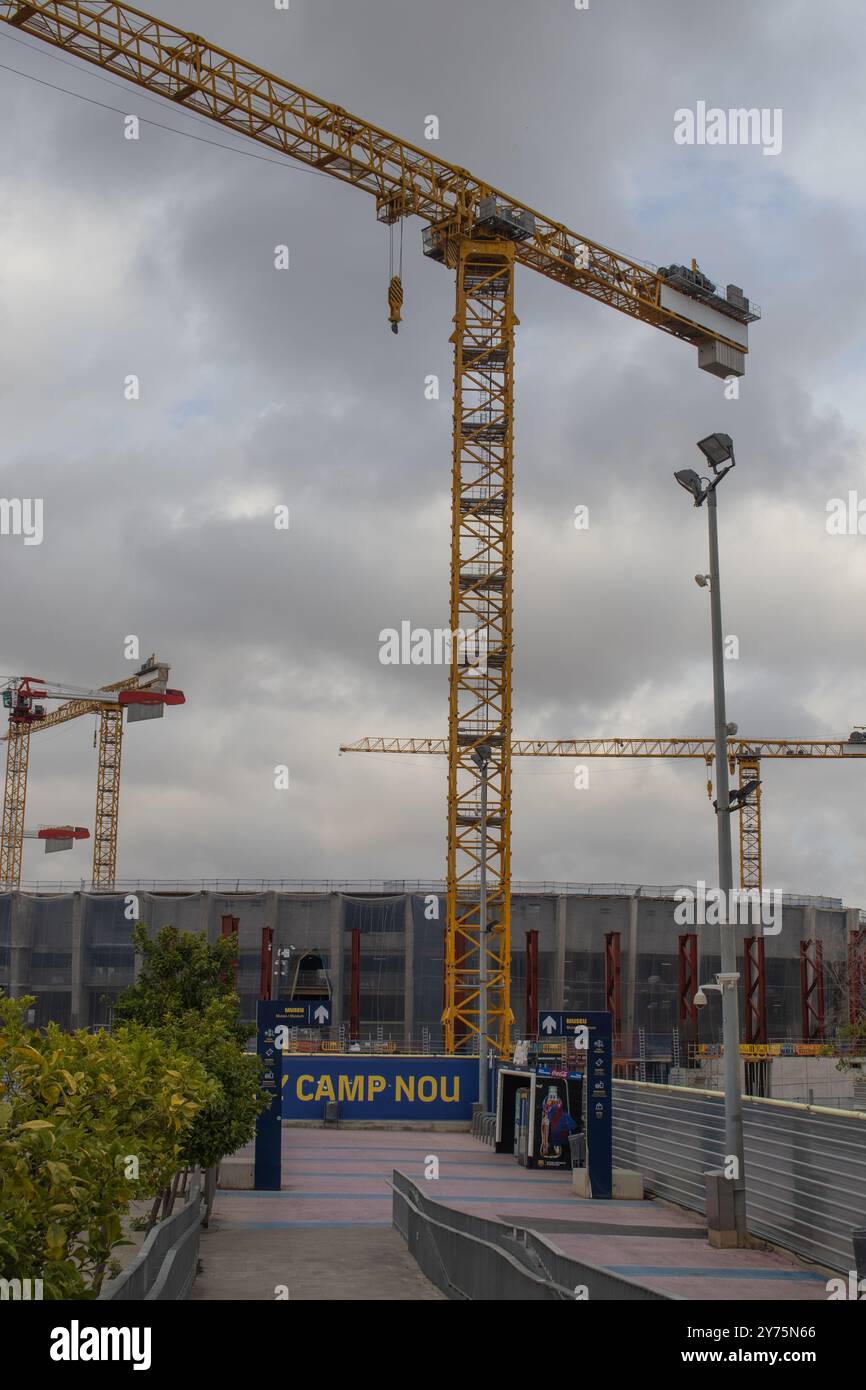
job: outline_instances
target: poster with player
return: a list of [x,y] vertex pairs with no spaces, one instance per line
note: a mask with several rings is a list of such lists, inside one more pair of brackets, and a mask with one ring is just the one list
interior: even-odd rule
[[576,1076],[545,1074],[539,1071],[536,1076],[535,1101],[534,1148],[533,1157],[537,1168],[564,1169],[571,1167],[570,1136],[578,1131],[580,1120],[581,1082]]

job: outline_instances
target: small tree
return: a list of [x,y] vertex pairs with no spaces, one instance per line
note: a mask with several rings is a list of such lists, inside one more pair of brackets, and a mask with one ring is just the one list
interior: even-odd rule
[[838,1039],[842,1044],[851,1044],[851,1054],[840,1057],[837,1063],[837,1070],[844,1072],[854,1068],[859,1069],[859,1065],[866,1056],[866,1014],[861,1013],[854,1021],[840,1027],[837,1034]]
[[186,1163],[206,1168],[215,1165],[225,1156],[235,1152],[254,1137],[256,1118],[269,1103],[267,1095],[260,1090],[261,1067],[257,1055],[244,1053],[233,1034],[235,1006],[230,999],[212,1000],[201,1014],[189,1011],[177,1019],[165,1021],[165,1036],[175,1046],[200,1062],[210,1077],[219,1084],[219,1093],[200,1110],[184,1138],[183,1150]]
[[[168,1017],[179,1017],[190,1011],[203,1012],[210,1001],[217,999],[234,999],[236,1016],[239,1003],[234,987],[234,974],[237,958],[237,938],[222,938],[210,944],[203,934],[177,931],[173,926],[163,927],[152,940],[143,924],[139,923],[133,929],[133,945],[144,961],[138,980],[119,995],[114,1002],[115,1023],[132,1022],[159,1029]],[[230,1029],[242,1044],[254,1031],[240,1022],[236,1017]]]
[[270,1102],[260,1087],[261,1070],[258,1056],[244,1053],[244,1044],[254,1030],[238,1019],[239,1001],[233,985],[237,946],[235,938],[222,938],[211,945],[202,934],[179,932],[171,926],[163,927],[152,941],[140,923],[133,932],[134,944],[145,960],[137,983],[121,994],[114,1005],[116,1021],[133,1021],[157,1029],[169,1045],[197,1060],[217,1086],[215,1094],[196,1116],[184,1141],[183,1156],[187,1164],[211,1167],[254,1138],[256,1117]]

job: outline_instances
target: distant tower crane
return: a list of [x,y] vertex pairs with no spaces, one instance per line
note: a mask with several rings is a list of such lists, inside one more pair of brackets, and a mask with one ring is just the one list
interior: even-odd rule
[[[730,736],[728,742],[729,768],[739,770],[739,789],[732,794],[729,811],[739,813],[740,845],[740,882],[744,889],[763,888],[761,821],[761,785],[760,768],[762,759],[837,759],[866,758],[866,733],[855,728],[846,740],[750,740]],[[676,737],[667,739],[629,738],[547,740],[514,740],[511,746],[511,757],[610,758],[677,758],[702,759],[710,771],[715,757],[715,740]],[[369,737],[340,747],[340,752],[446,755],[449,749],[445,738]],[[712,781],[707,782],[707,793],[712,797]]]
[[[115,686],[92,690],[46,682],[33,676],[10,679],[3,689],[3,706],[10,711],[2,823],[0,830],[0,884],[7,889],[20,886],[29,759],[30,735],[35,730],[52,727],[91,711],[101,712],[93,882],[95,887],[112,887],[114,877],[123,711],[131,721],[161,715],[164,706],[185,703],[183,692],[166,688],[168,667],[156,663],[152,657],[136,674]],[[50,714],[40,701],[45,699],[70,701]]]
[[30,828],[23,831],[24,840],[33,839],[44,842],[45,853],[71,850],[75,842],[90,838],[89,831],[84,827],[66,825],[62,826],[41,826],[34,829]]
[[[450,665],[448,761],[447,914],[445,937],[445,1039],[448,1050],[471,1046],[479,1032],[481,952],[486,951],[487,1038],[503,1056],[510,1044],[510,865],[512,664],[513,375],[515,266],[519,264],[698,348],[698,367],[720,378],[744,375],[749,325],[761,315],[736,284],[721,290],[705,273],[676,264],[661,268],[629,259],[535,211],[465,171],[198,37],[131,7],[106,0],[0,0],[0,19],[22,31],[373,196],[378,220],[391,227],[412,216],[423,220],[423,253],[455,273],[450,631],[483,630],[490,650],[485,668],[459,662]],[[488,834],[484,837],[488,920],[480,923],[481,776],[486,776]],[[403,293],[400,275],[392,275],[388,293],[391,327],[400,323]],[[489,749],[489,757],[473,759],[479,748]]]

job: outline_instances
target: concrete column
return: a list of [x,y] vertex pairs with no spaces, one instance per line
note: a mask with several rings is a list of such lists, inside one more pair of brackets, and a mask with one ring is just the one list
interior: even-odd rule
[[277,947],[278,943],[277,930],[279,900],[277,890],[272,890],[266,894],[266,909],[264,925],[271,927],[273,932],[272,941],[271,972],[271,998],[276,999],[277,965]]
[[630,898],[629,908],[628,940],[626,958],[626,967],[623,994],[623,1048],[634,1051],[634,1038],[636,1030],[635,1010],[636,1006],[636,986],[638,963],[638,926],[640,899],[637,893]]
[[817,910],[814,904],[804,907],[803,932],[803,939],[813,939],[818,936],[817,925]]
[[407,1041],[411,1038],[414,1026],[414,928],[413,897],[412,893],[407,893],[404,900],[404,950],[405,954],[404,981],[404,1030]]
[[556,931],[556,946],[554,968],[552,1009],[560,1009],[565,1007],[565,965],[567,922],[567,895],[559,894],[557,898],[555,923]]
[[84,983],[85,964],[82,893],[78,891],[73,894],[72,909],[71,954],[71,1016],[70,1026],[73,1031],[87,1026],[86,993]]
[[332,1026],[338,1026],[344,1022],[342,1010],[343,1000],[343,952],[345,931],[344,926],[344,907],[342,895],[335,892],[330,895],[330,916],[329,947],[331,967],[330,971],[332,990]]
[[27,993],[27,983],[30,973],[30,961],[31,943],[27,929],[27,905],[20,892],[16,890],[11,893],[10,927],[10,997],[21,997]]
[[219,934],[215,916],[212,911],[213,905],[212,895],[207,890],[201,890],[200,896],[199,919],[199,929],[204,935],[209,944],[214,944],[218,938]]
[[[140,892],[135,895],[138,899],[138,920],[145,926],[148,937],[152,939],[153,935],[151,900],[146,898],[144,893]],[[143,959],[137,950],[134,955],[133,972],[133,982],[137,983],[140,977],[143,966]],[[131,940],[132,929],[137,924],[135,917],[128,922],[129,935]],[[126,902],[124,898],[121,910],[126,911]]]

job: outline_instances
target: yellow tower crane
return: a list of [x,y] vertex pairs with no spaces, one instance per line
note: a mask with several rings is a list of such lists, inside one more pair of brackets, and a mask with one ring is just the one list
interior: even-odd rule
[[[740,880],[742,888],[763,888],[761,808],[761,763],[763,759],[835,759],[866,758],[866,733],[855,728],[846,740],[751,740],[734,737],[728,738],[728,760],[731,773],[739,771],[739,795],[735,794],[735,810],[739,812]],[[611,758],[678,758],[703,759],[709,772],[715,757],[715,739],[678,739],[626,738],[547,740],[512,740],[510,757]],[[340,747],[340,752],[382,753],[443,756],[448,753],[448,742],[445,738],[369,737]],[[712,782],[708,779],[707,792],[712,797]]]
[[[124,707],[129,721],[157,717],[163,712],[160,704],[137,706],[79,698],[70,700],[36,720],[15,717],[15,710],[10,710],[9,731],[3,738],[7,743],[7,753],[2,822],[0,829],[0,883],[7,889],[20,886],[31,735],[91,713],[99,716],[96,807],[94,831],[92,882],[93,888],[112,888],[115,880]],[[170,667],[151,656],[134,675],[122,681],[100,687],[105,694],[138,690],[156,692],[166,692]]]
[[[445,1046],[471,1045],[479,1029],[481,951],[487,952],[487,1036],[502,1056],[508,1052],[510,1032],[510,834],[512,674],[512,593],[514,277],[517,264],[697,347],[699,367],[721,378],[744,374],[749,326],[760,314],[735,284],[721,290],[694,265],[658,268],[629,259],[547,217],[469,173],[226,50],[127,5],[101,0],[0,0],[0,18],[13,27],[374,197],[377,220],[392,227],[408,216],[422,219],[424,253],[455,274],[450,631],[479,625],[487,635],[488,661],[483,673],[470,663],[451,663],[449,703]],[[487,749],[486,922],[480,923],[481,772],[473,756],[479,748]],[[402,286],[396,275],[389,285],[390,323],[396,329],[401,316]]]

